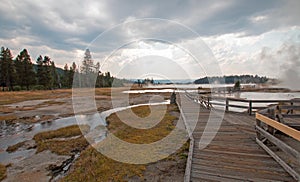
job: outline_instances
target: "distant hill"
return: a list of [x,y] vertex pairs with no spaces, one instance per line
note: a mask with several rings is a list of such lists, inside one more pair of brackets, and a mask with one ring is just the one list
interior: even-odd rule
[[217,77],[219,76],[210,77],[206,77],[198,79],[193,82],[196,84],[206,84],[213,83],[228,84],[232,84],[236,82],[237,81],[241,81],[239,82],[244,84],[247,83],[265,83],[270,79],[266,77],[261,77],[257,75],[253,76],[254,75],[232,75],[230,76],[225,76]]
[[[193,83],[194,80],[188,79],[179,79],[163,80],[158,80],[160,79],[156,80],[155,79],[153,80],[154,84],[189,84]],[[130,81],[134,82],[138,82],[136,81],[140,80],[142,81],[142,79],[130,79]]]
[[[62,68],[56,67],[56,71],[59,76],[62,76],[64,74],[64,70]],[[34,71],[37,72],[37,65],[35,64],[33,64]]]

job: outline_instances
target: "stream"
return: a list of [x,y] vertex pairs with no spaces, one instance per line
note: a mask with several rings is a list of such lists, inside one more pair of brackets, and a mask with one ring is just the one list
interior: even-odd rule
[[76,117],[79,117],[87,122],[84,122],[90,126],[90,131],[87,135],[97,132],[97,137],[93,138],[96,143],[104,139],[106,135],[106,127],[97,127],[100,126],[106,126],[106,118],[113,113],[135,107],[143,106],[148,105],[156,105],[167,104],[171,101],[167,100],[166,101],[153,103],[139,104],[115,108],[98,113],[86,115],[83,114],[64,118],[60,118],[52,121],[33,124],[26,124],[22,123],[8,124],[4,121],[1,121],[0,128],[1,131],[0,136],[0,163],[5,164],[16,163],[35,154],[36,149],[20,150],[10,153],[6,152],[7,147],[18,143],[23,141],[32,140],[35,134],[46,131],[57,130],[57,129],[73,125],[78,124]]

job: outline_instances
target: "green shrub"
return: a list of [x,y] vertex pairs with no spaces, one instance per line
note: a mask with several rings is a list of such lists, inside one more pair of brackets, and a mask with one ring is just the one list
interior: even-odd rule
[[34,90],[45,90],[45,87],[42,85],[36,85],[31,88]]
[[14,87],[14,91],[21,91],[22,89],[22,87],[18,85],[17,85],[15,86]]

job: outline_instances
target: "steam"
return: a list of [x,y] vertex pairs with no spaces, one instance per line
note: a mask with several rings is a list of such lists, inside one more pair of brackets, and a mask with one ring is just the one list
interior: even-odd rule
[[287,43],[282,45],[280,50],[276,52],[278,53],[279,58],[282,58],[282,64],[281,66],[282,70],[281,74],[280,79],[282,82],[283,86],[287,87],[293,90],[300,90],[300,44],[287,44]]
[[267,65],[267,69],[266,67],[263,67],[267,70],[272,70],[273,74],[274,75],[278,78],[281,83],[280,85],[284,87],[289,88],[293,90],[300,90],[300,43],[290,42],[286,42],[281,45],[277,50],[273,50],[269,48],[263,48],[260,54],[260,60],[263,61],[265,66]]

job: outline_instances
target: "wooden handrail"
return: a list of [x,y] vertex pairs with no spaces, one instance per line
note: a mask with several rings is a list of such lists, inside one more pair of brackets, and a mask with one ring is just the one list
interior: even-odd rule
[[[246,109],[250,116],[252,114],[253,110],[257,111],[266,108],[266,107],[259,106],[255,106],[254,103],[290,103],[293,107],[293,103],[297,103],[300,102],[300,99],[284,100],[280,99],[276,100],[261,100],[237,98],[226,97],[218,96],[205,95],[197,93],[190,93],[186,91],[185,91],[187,96],[192,99],[194,100],[198,100],[203,106],[209,108],[213,106],[213,105],[218,106],[225,106],[225,110],[228,111],[230,107]],[[246,105],[230,104],[230,101],[232,101],[244,103],[248,103],[247,107]],[[299,106],[296,106],[294,110],[298,110]],[[293,109],[291,109],[291,113],[293,113]],[[286,106],[289,107],[291,106]]]
[[259,113],[256,113],[256,119],[257,119],[280,131],[293,138],[299,141],[300,141],[300,131],[297,130],[288,126],[277,121],[270,118]]
[[[298,171],[294,169],[300,166],[292,166],[291,166],[275,152],[270,148],[268,146],[265,142],[267,140],[274,144],[275,146],[286,154],[293,157],[293,160],[300,161],[300,153],[294,148],[274,135],[274,129],[278,130],[290,137],[300,142],[300,131],[285,124],[284,123],[284,116],[286,116],[282,114],[282,108],[279,104],[260,111],[256,113],[256,131],[257,133],[256,142],[286,170],[296,181],[300,181],[300,175]],[[266,129],[262,127],[262,122],[268,126]],[[291,109],[295,108],[294,107],[286,107]],[[298,115],[292,114],[293,117]],[[300,163],[295,164],[300,165]]]

